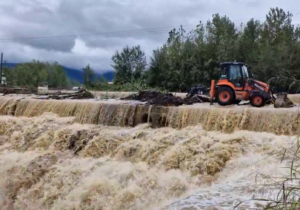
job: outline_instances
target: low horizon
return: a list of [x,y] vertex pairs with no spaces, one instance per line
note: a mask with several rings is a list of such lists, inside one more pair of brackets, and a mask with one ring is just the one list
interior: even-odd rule
[[[95,69],[91,66],[90,66],[95,72],[95,73],[99,74],[103,74],[111,72],[116,72],[113,68],[111,69],[100,69],[100,72],[99,69]],[[62,64],[58,62],[57,62],[59,65],[65,68],[67,68],[73,70],[79,71],[83,71],[83,68],[84,68],[88,65],[83,66],[85,67],[79,68],[76,68]],[[29,63],[33,61],[29,61],[27,62],[9,62],[3,63],[3,65],[12,64],[20,64]],[[42,63],[54,63],[56,62],[40,61]]]

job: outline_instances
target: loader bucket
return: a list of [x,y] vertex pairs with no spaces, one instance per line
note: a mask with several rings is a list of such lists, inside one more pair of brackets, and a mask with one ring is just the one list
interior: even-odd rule
[[295,105],[287,96],[287,94],[279,94],[281,95],[277,95],[277,97],[275,101],[274,106],[276,108],[287,108],[294,107]]

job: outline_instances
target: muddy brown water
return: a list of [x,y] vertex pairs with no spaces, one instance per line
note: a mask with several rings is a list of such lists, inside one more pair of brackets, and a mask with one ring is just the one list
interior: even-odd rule
[[278,135],[295,135],[299,133],[299,107],[275,109],[272,105],[261,108],[256,108],[249,106],[234,106],[221,107],[217,105],[211,106],[207,103],[176,107],[159,107],[145,106],[141,103],[132,101],[109,100],[105,101],[77,100],[65,100],[61,101],[49,100],[41,100],[25,99],[19,100],[15,97],[0,97],[0,115],[12,115],[18,117],[22,116],[29,117],[34,117],[39,116],[46,112],[51,112],[57,114],[61,117],[75,117],[76,122],[87,124],[97,124],[126,127],[135,126],[142,123],[151,122],[154,127],[170,127],[180,129],[189,126],[201,125],[204,129],[212,131],[221,131],[225,133],[231,133],[239,130],[243,130],[274,133]]
[[[232,209],[238,202],[255,198],[274,198],[277,191],[268,187],[271,180],[260,178],[257,174],[275,177],[279,180],[290,172],[282,167],[287,165],[290,157],[281,163],[281,156],[284,148],[289,148],[295,143],[298,132],[298,108],[286,109],[239,107],[216,108],[205,104],[189,106],[156,109],[131,102],[122,102],[111,100],[98,102],[84,101],[40,101],[28,99],[19,101],[14,98],[0,97],[0,171],[0,209],[100,209],[104,210],[117,209],[131,210],[148,209],[177,210],[212,209]],[[149,124],[151,113],[164,120],[164,127],[154,128]],[[261,209],[262,202],[247,201],[237,209]]]

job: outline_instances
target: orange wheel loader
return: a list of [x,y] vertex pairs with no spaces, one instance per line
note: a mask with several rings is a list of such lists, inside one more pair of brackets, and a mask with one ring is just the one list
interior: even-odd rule
[[217,83],[213,79],[211,83],[210,95],[211,103],[214,100],[218,102],[218,104],[222,106],[241,103],[239,102],[243,101],[250,101],[250,104],[255,107],[260,107],[264,106],[267,102],[274,102],[276,99],[273,91],[268,84],[252,79],[250,75],[248,70],[248,66],[241,62],[224,62],[220,64],[220,77]]

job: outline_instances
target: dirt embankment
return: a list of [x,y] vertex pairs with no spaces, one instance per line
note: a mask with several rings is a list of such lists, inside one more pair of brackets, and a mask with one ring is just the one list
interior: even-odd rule
[[19,117],[33,117],[40,116],[46,112],[51,112],[57,114],[61,117],[75,117],[77,123],[99,124],[111,126],[132,127],[136,126],[142,123],[149,123],[154,127],[170,127],[182,129],[188,126],[200,125],[207,130],[222,131],[222,132],[231,133],[237,130],[244,130],[266,132],[287,135],[299,134],[299,107],[275,109],[272,105],[260,108],[254,108],[250,106],[239,106],[235,105],[223,107],[216,105],[210,106],[209,103],[199,103],[191,105],[185,105],[177,107],[151,106],[146,106],[140,102],[126,101],[98,101],[66,100],[43,100],[23,99],[11,97],[0,97],[0,115],[11,115]]

